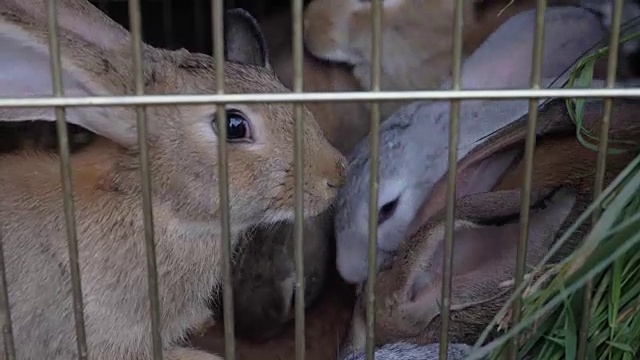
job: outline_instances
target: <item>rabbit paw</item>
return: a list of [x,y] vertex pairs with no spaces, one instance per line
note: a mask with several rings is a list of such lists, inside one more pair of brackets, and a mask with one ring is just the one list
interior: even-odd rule
[[224,358],[218,355],[213,354],[193,349],[183,348],[175,348],[168,352],[166,359],[169,360],[224,360]]

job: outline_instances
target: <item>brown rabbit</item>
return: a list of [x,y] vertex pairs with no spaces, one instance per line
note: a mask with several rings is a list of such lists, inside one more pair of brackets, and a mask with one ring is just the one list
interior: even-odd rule
[[[382,11],[381,88],[385,90],[424,90],[437,88],[451,73],[452,64],[454,0],[423,1],[419,0],[381,0]],[[304,20],[304,41],[310,52],[319,58],[354,65],[353,73],[364,89],[369,89],[371,80],[372,6],[370,1],[354,0],[312,0],[305,9]],[[536,2],[532,0],[521,0],[512,2],[508,0],[481,0],[477,1],[464,1],[464,27],[463,52],[465,57],[470,54],[501,24],[513,15],[523,10],[535,7]],[[380,103],[384,118],[401,106],[403,102]],[[578,4],[580,0],[550,0],[548,5],[561,4]]]
[[[233,244],[237,243],[236,235],[252,225],[293,219],[293,113],[290,104],[229,104],[227,119],[216,118],[215,105],[147,106],[152,197],[158,276],[162,343],[166,359],[217,359],[221,357],[178,345],[188,332],[206,321],[211,315],[206,303],[220,276],[220,224],[217,182],[217,121],[226,121],[228,131],[230,220]],[[65,120],[98,134],[100,139],[71,156],[79,257],[89,359],[151,359],[149,305],[135,109],[126,107],[68,107]],[[55,155],[20,152],[0,155],[0,232],[3,241],[9,301],[17,359],[68,359],[77,356],[67,245],[58,159]],[[88,2],[80,0],[58,0],[57,8],[65,94],[71,96],[132,94],[133,75],[130,34]],[[3,0],[0,5],[0,97],[48,96],[52,93],[45,0]],[[288,92],[267,67],[267,50],[254,19],[242,10],[226,12],[226,90],[230,93]],[[213,57],[184,51],[168,51],[144,45],[144,73],[146,94],[201,94],[214,92],[215,76]],[[309,110],[305,108],[304,153],[307,160],[305,170],[305,214],[312,217],[328,208],[344,178],[345,158],[327,142]],[[53,108],[1,108],[0,119],[6,122],[55,119]]]
[[[281,333],[294,318],[294,288],[296,276],[293,252],[294,248],[294,224],[287,222],[280,222],[250,229],[244,236],[246,245],[240,249],[233,270],[235,328],[237,337],[256,342],[268,340]],[[305,220],[304,233],[305,307],[313,306],[324,288],[328,267],[335,256],[333,226],[333,213],[331,208],[320,215]],[[345,155],[368,133],[370,122],[369,112],[363,103],[320,102],[307,104],[329,142]],[[279,79],[289,88],[293,88],[291,14],[288,10],[263,20],[261,26],[270,49],[270,63]],[[321,61],[306,53],[303,59],[304,91],[308,92],[359,91],[359,83],[344,65]],[[214,301],[216,317],[222,318],[221,298],[222,292],[218,292]]]
[[[510,289],[497,286],[513,277],[514,271],[520,204],[519,189],[522,183],[523,159],[507,170],[492,170],[488,163],[513,159],[514,152],[521,156],[528,115],[492,136],[459,163],[457,183],[467,181],[479,168],[491,169],[478,175],[486,179],[477,181],[496,184],[490,192],[470,192],[457,200],[456,217],[456,240],[453,267],[452,290],[451,341],[473,344],[479,334],[503,305]],[[406,340],[422,344],[438,342],[440,322],[437,301],[440,295],[441,263],[442,221],[444,214],[443,198],[446,182],[446,175],[434,189],[427,201],[427,208],[414,223],[408,239],[400,248],[391,268],[380,273],[376,282],[377,301],[376,342],[380,344]],[[562,234],[588,206],[592,198],[597,153],[583,147],[575,137],[575,127],[567,114],[564,98],[548,101],[541,109],[537,128],[538,142],[534,151],[533,188],[537,190],[532,196],[532,207],[552,189],[566,188],[545,210],[533,211],[530,226],[527,264],[534,265],[539,261],[556,238]],[[640,127],[633,119],[633,114],[638,111],[640,103],[637,99],[616,99],[612,116],[611,136],[616,139],[635,140],[640,134]],[[605,186],[638,154],[637,150],[608,156],[605,180]],[[601,117],[602,101],[587,101],[583,125],[597,136]],[[357,348],[362,345],[362,322],[365,315],[361,307],[354,313],[351,336],[344,348]],[[565,245],[551,259],[552,263],[561,259],[574,250],[590,225],[586,221]],[[479,236],[503,243],[489,248],[504,250],[494,254],[483,253],[481,248],[468,243],[474,232]]]

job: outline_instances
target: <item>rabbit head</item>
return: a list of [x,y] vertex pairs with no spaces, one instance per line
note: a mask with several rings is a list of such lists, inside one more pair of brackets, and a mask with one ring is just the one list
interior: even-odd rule
[[[216,184],[217,140],[217,121],[227,122],[229,147],[229,174],[233,223],[286,220],[293,218],[293,151],[290,145],[293,137],[293,114],[291,105],[257,104],[253,105],[228,105],[227,119],[217,119],[214,105],[147,107],[150,154],[154,173],[159,173],[154,186],[173,194],[178,206],[195,218],[210,218],[217,209],[217,192],[210,189]],[[122,28],[111,24],[101,12],[88,11],[92,5],[77,1],[61,1],[59,25],[64,89],[67,96],[108,95],[133,92],[129,34]],[[52,94],[45,16],[45,1],[33,1],[3,3],[2,42],[3,51],[0,60],[3,72],[0,96],[46,96]],[[288,92],[267,67],[268,61],[266,49],[254,20],[241,10],[228,12],[226,31],[227,38],[226,91],[230,93],[260,92]],[[150,94],[196,94],[215,92],[215,73],[211,56],[180,51],[166,51],[144,46],[145,93]],[[328,206],[342,180],[344,159],[325,139],[311,113],[305,108],[305,131],[306,179],[305,206],[307,215],[317,214]],[[66,116],[69,123],[79,125],[124,147],[137,151],[137,134],[134,108],[68,108]],[[4,121],[54,120],[54,109],[23,109],[2,109],[0,116]]]
[[[209,316],[206,301],[220,279],[220,223],[217,166],[217,125],[222,121],[227,127],[230,218],[232,246],[237,242],[237,233],[253,225],[294,219],[294,186],[293,153],[294,125],[292,105],[282,104],[227,105],[227,118],[216,117],[216,106],[203,104],[146,106],[156,254],[162,338],[169,359],[211,360],[218,357],[179,348],[174,345]],[[67,107],[65,120],[97,134],[99,139],[71,157],[76,224],[88,347],[93,357],[151,359],[147,282],[140,189],[140,167],[135,108],[127,107]],[[0,227],[5,253],[8,289],[18,358],[66,359],[75,357],[72,302],[60,179],[60,167],[54,154],[0,154]],[[130,34],[85,0],[60,0],[56,1],[64,94],[68,96],[106,96],[134,94],[131,40]],[[53,93],[45,0],[5,0],[0,5],[0,97],[48,97]],[[269,68],[267,50],[255,19],[243,10],[231,10],[225,13],[225,80],[227,93],[280,93],[288,91]],[[210,94],[215,92],[214,58],[207,55],[142,46],[145,94]],[[310,111],[304,108],[304,215],[313,216],[322,213],[331,203],[344,178],[345,157],[328,143]],[[55,121],[53,108],[0,108],[0,121],[16,123],[34,120]]]
[[[437,181],[444,175],[448,165],[448,135],[450,104],[446,101],[418,102],[402,107],[381,125],[380,142],[378,211],[377,267],[384,267],[403,239],[412,220]],[[512,17],[501,26],[465,61],[462,71],[462,88],[468,89],[528,87],[532,63],[532,56],[535,10],[528,10]],[[338,196],[335,223],[337,243],[337,267],[347,282],[357,283],[366,280],[367,272],[369,167],[371,162],[368,137],[351,152],[346,185],[341,189]],[[568,76],[566,71],[577,60],[596,45],[604,34],[597,16],[586,10],[575,7],[551,7],[546,10],[543,52],[542,77],[547,80],[544,86],[560,87],[564,82],[556,79],[559,75]],[[463,159],[474,146],[474,142],[519,119],[528,112],[528,100],[466,100],[461,102],[460,119],[460,142],[458,148],[458,158]],[[458,196],[475,192],[489,191],[495,183],[475,183],[473,178],[484,171],[498,171],[507,167],[512,159],[503,157],[502,161],[477,164],[457,179]],[[451,84],[449,79],[443,86]]]
[[[520,190],[505,190],[468,195],[457,200],[454,224],[454,246],[452,266],[450,341],[473,344],[480,333],[504,303],[510,291],[510,285],[506,285],[515,275],[516,256],[520,223]],[[380,272],[376,280],[375,289],[377,297],[375,339],[376,344],[384,344],[399,341],[408,341],[418,344],[429,344],[438,342],[440,331],[440,299],[442,291],[442,264],[445,228],[445,211],[437,214],[401,245],[391,268]],[[540,188],[533,191],[530,212],[528,243],[526,261],[527,265],[535,265],[543,256],[575,204],[576,198],[575,191],[569,187]],[[366,311],[362,311],[354,316],[366,321]],[[355,344],[351,347],[359,347],[363,344]]]

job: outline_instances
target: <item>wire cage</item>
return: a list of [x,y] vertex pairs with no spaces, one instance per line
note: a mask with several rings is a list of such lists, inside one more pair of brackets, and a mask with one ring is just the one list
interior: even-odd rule
[[[156,46],[169,49],[183,47],[190,51],[208,54],[212,53],[211,13],[212,9],[211,2],[203,0],[175,1],[168,0],[141,0],[140,9],[145,19],[152,19],[152,21],[143,21],[141,30],[144,42]],[[248,11],[256,17],[267,15],[289,3],[281,0],[270,1],[224,0],[224,8],[239,7]],[[97,6],[125,28],[129,28],[129,9],[127,1],[119,0],[90,0],[93,4]],[[179,44],[175,39],[180,39]]]
[[[622,18],[622,0],[614,0],[613,23],[610,39],[610,51],[605,89],[541,89],[542,46],[545,0],[537,0],[536,22],[531,87],[526,89],[480,90],[461,90],[461,77],[463,37],[463,0],[455,0],[453,44],[452,90],[381,91],[382,0],[371,0],[372,12],[371,27],[373,35],[372,49],[371,90],[363,92],[325,92],[307,93],[303,91],[302,61],[303,53],[303,7],[310,1],[200,0],[182,1],[160,0],[95,0],[91,1],[132,33],[131,47],[135,74],[135,95],[119,96],[73,97],[63,94],[61,65],[55,5],[57,0],[48,0],[49,40],[55,96],[36,98],[0,98],[0,108],[55,107],[64,197],[64,213],[68,240],[78,352],[79,359],[91,359],[91,349],[87,347],[83,311],[70,160],[69,136],[65,121],[65,109],[71,107],[103,106],[108,107],[121,106],[136,107],[139,153],[141,168],[145,239],[147,259],[153,359],[163,359],[162,340],[160,336],[160,308],[154,239],[151,189],[153,181],[149,164],[145,107],[161,105],[216,105],[217,113],[224,118],[226,104],[273,103],[293,103],[295,118],[295,261],[297,277],[295,283],[295,359],[305,359],[305,334],[303,246],[303,175],[304,160],[302,155],[303,121],[302,104],[317,102],[365,102],[371,104],[370,153],[369,218],[368,278],[366,290],[366,359],[374,359],[375,291],[376,270],[375,266],[378,210],[378,196],[380,104],[387,101],[446,100],[451,102],[449,144],[459,144],[460,101],[475,99],[529,99],[529,120],[525,146],[525,172],[521,202],[522,221],[519,232],[515,287],[520,295],[525,285],[525,260],[532,186],[533,153],[535,145],[535,126],[538,113],[538,100],[542,98],[604,98],[604,106],[594,199],[602,195],[609,122],[614,97],[640,97],[640,88],[614,88]],[[254,14],[266,14],[272,9],[286,7],[290,2],[291,8],[294,65],[292,71],[294,79],[292,93],[254,94],[226,94],[224,80],[223,9],[237,6],[245,8]],[[142,40],[152,45],[171,49],[186,48],[192,52],[213,53],[216,75],[216,93],[207,95],[145,95],[143,72]],[[442,277],[440,358],[445,360],[449,325],[455,201],[455,183],[458,158],[457,146],[449,146],[446,203],[446,219]],[[227,142],[218,141],[219,162],[218,175],[221,204],[222,252],[222,284],[224,289],[231,289],[231,249],[228,195]],[[15,355],[5,272],[4,261],[0,261],[2,315],[4,319],[3,328],[6,359],[15,359]],[[223,304],[224,309],[225,359],[234,360],[235,352],[232,291],[224,291]],[[581,331],[577,358],[586,358],[586,331]],[[517,323],[520,317],[522,302],[514,296],[512,322]],[[487,355],[489,350],[472,353],[470,358],[480,358]],[[226,138],[227,127],[220,125],[218,131],[220,138]],[[588,326],[589,313],[585,310],[582,326]],[[585,292],[585,302],[589,302],[590,292]],[[142,12],[152,20],[143,21]]]

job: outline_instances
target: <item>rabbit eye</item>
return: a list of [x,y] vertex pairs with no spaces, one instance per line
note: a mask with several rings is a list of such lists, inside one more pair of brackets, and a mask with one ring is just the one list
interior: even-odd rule
[[389,219],[393,214],[396,210],[399,199],[400,198],[395,198],[394,200],[387,203],[382,206],[379,211],[378,218],[378,225]]
[[[227,110],[226,113],[227,141],[230,142],[238,142],[242,141],[251,140],[251,131],[250,127],[249,122],[244,114],[239,111],[235,110]],[[214,131],[217,133],[217,117],[214,117],[213,126]]]

